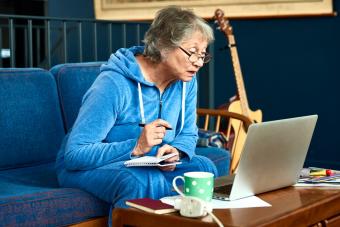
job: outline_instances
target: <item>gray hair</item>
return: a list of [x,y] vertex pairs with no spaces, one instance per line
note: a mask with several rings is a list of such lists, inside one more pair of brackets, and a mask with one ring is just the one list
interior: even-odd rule
[[182,41],[189,37],[197,31],[201,32],[203,36],[207,41],[209,43],[214,40],[214,36],[213,31],[209,24],[201,18],[194,14],[192,10],[187,9],[183,9],[177,6],[171,6],[164,8],[157,12],[156,16],[145,35],[143,41],[145,45],[144,55],[154,62],[158,63],[162,60],[161,53],[162,50],[168,51],[178,47]]

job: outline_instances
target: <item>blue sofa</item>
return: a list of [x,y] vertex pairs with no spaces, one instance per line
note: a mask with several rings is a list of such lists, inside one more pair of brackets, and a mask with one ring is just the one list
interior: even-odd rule
[[[59,187],[54,168],[54,164],[57,152],[63,137],[72,126],[77,116],[83,95],[98,75],[101,62],[79,63],[57,65],[49,71],[36,68],[24,68],[0,69],[0,214],[0,225],[7,226],[64,226],[79,223],[89,223],[92,218],[103,217],[104,222],[93,222],[96,224],[100,223],[105,226],[106,217],[109,212],[109,205],[86,192],[78,189]],[[230,157],[228,153],[212,148],[197,148],[197,153],[209,157],[216,165],[221,175],[228,174]]]

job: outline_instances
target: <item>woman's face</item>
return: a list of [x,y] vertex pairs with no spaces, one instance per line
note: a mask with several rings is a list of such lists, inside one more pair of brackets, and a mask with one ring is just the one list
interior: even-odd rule
[[163,59],[161,63],[165,68],[168,73],[169,71],[169,79],[180,80],[187,82],[193,79],[196,73],[204,64],[202,58],[200,58],[194,62],[190,62],[188,54],[196,53],[200,55],[200,56],[204,56],[206,52],[207,44],[208,46],[207,40],[203,37],[201,33],[197,31],[189,38],[183,41],[179,47],[164,54]]

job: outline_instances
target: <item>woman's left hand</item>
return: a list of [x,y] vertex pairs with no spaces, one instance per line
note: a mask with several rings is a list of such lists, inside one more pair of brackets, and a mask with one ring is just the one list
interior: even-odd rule
[[[164,161],[165,162],[170,163],[179,161],[179,152],[176,148],[171,146],[167,144],[164,145],[158,149],[157,157],[160,157],[164,155],[172,153],[176,153],[176,155]],[[176,167],[176,165],[171,165],[167,166],[163,166],[159,167],[161,170],[166,171],[173,171]]]

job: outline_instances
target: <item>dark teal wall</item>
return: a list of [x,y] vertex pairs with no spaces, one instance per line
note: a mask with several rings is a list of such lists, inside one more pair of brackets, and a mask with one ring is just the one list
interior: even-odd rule
[[[310,17],[308,18],[295,18],[244,20],[230,20],[233,27],[242,70],[251,110],[259,109],[263,111],[265,121],[311,114],[318,114],[319,118],[305,166],[316,166],[340,169],[340,144],[337,119],[340,111],[340,89],[339,85],[340,79],[340,17]],[[226,102],[236,91],[233,71],[228,50],[218,50],[226,45],[226,40],[222,32],[216,31],[216,41],[212,47],[214,51],[214,61],[208,66],[203,68],[199,76],[200,85],[199,90],[199,107],[217,107]],[[72,5],[67,1],[50,0],[48,8],[50,16],[89,18],[93,17],[93,5],[92,0],[80,1],[73,1]],[[141,42],[136,39],[135,27],[128,28],[128,40],[124,43],[119,36],[114,47],[135,45]],[[334,1],[335,10],[340,9],[340,1]],[[145,29],[143,25],[140,33],[144,33]],[[214,76],[208,76],[209,72],[214,72]],[[97,60],[106,60],[106,56],[101,58]],[[139,34],[141,40],[144,34]]]
[[47,7],[47,12],[48,16],[55,17],[76,18],[87,18],[92,19],[95,17],[94,14],[94,0],[48,0]]
[[[338,116],[340,112],[340,26],[340,17],[324,17],[281,19],[249,20],[230,20],[233,27],[242,70],[250,105],[252,110],[259,108],[263,111],[265,121],[311,114],[318,114],[319,118],[310,148],[306,164],[308,166],[322,166],[340,169],[340,150],[338,122]],[[226,42],[225,37],[221,32],[216,32],[215,52],[214,105],[218,106],[228,100],[235,92],[235,82],[231,64],[230,55],[228,50],[221,51],[217,49],[225,46]],[[340,9],[340,2],[335,0],[335,9]]]

